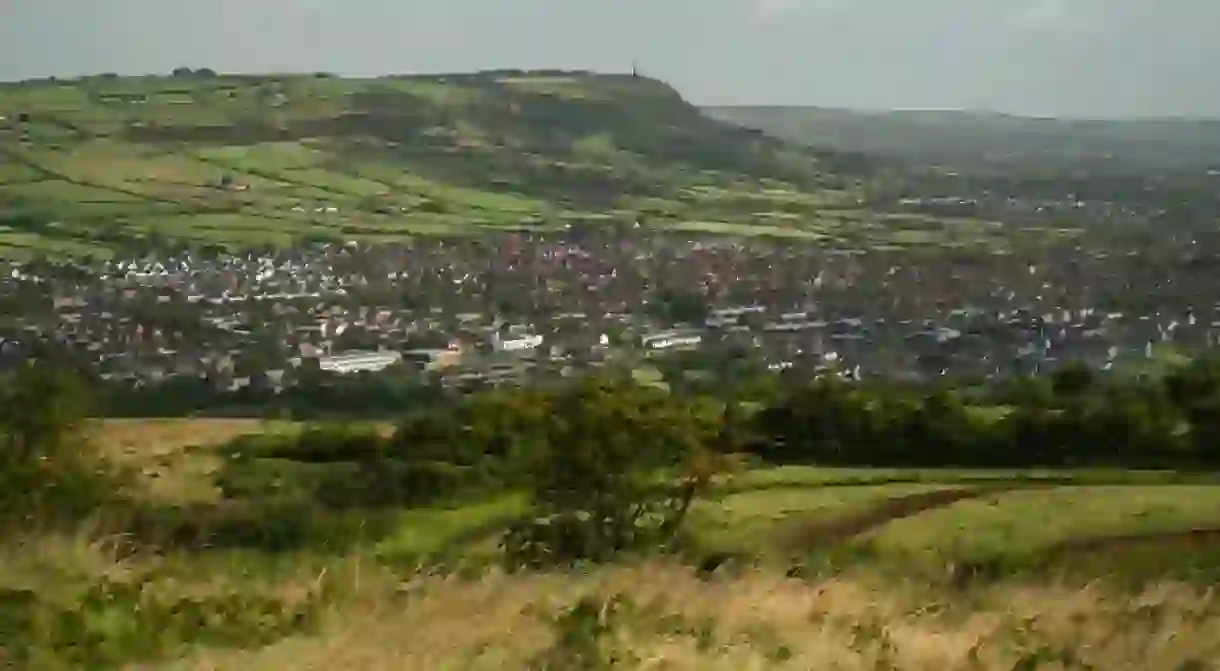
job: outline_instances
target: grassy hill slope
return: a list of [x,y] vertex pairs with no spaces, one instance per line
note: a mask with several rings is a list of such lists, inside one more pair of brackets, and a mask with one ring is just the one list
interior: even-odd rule
[[827,209],[857,206],[851,172],[865,168],[846,156],[804,149],[703,115],[663,82],[623,75],[507,71],[460,75],[347,79],[323,75],[225,76],[199,73],[131,78],[101,76],[69,81],[35,81],[0,86],[0,256],[19,256],[39,249],[65,253],[101,253],[153,234],[222,245],[288,244],[305,238],[378,238],[471,232],[480,228],[551,227],[592,215],[666,222],[708,221],[727,226],[774,222],[823,234],[816,216]]

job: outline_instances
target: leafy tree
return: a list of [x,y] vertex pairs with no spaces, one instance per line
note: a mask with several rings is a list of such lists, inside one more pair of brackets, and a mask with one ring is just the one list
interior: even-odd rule
[[1076,397],[1086,392],[1093,386],[1095,379],[1095,374],[1086,364],[1074,362],[1066,365],[1055,371],[1052,376],[1052,386],[1054,394],[1059,397]]
[[85,382],[69,368],[43,360],[26,361],[9,379],[0,381],[0,520],[14,516],[34,516],[45,517],[80,514],[89,510],[103,493],[96,463],[83,435],[83,428],[91,403],[89,390]]
[[704,299],[695,293],[678,291],[664,290],[658,296],[655,302],[651,303],[648,308],[649,314],[672,323],[688,323],[701,324],[707,318],[709,311]]
[[1182,437],[1178,429],[1181,416],[1162,396],[1151,394],[1140,388],[1130,389],[1117,389],[1098,397],[1083,420],[1085,434],[1083,444],[1098,452],[1098,461],[1113,463],[1120,466],[1141,466],[1162,467],[1173,459],[1181,463]]
[[31,361],[24,364],[10,380],[0,388],[0,439],[3,443],[0,467],[6,470],[25,467],[43,461],[60,459],[68,455],[87,415],[89,399],[87,387],[81,379],[65,369],[42,362]]
[[532,496],[538,516],[511,529],[504,542],[510,562],[517,564],[563,563],[577,559],[607,560],[622,551],[664,541],[676,534],[692,503],[721,468],[722,458],[707,446],[714,438],[715,422],[707,423],[696,409],[655,388],[611,378],[590,378],[555,396],[551,404],[547,442],[528,462]]
[[1220,357],[1205,357],[1193,361],[1169,374],[1164,381],[1166,394],[1173,403],[1181,408],[1188,408],[1197,401],[1208,398],[1220,392]]
[[905,419],[907,435],[911,437],[908,448],[912,453],[902,460],[912,464],[934,466],[961,465],[971,460],[970,449],[977,441],[978,433],[975,425],[957,393],[941,391],[927,396]]
[[1054,391],[1052,383],[1044,378],[1038,377],[1017,376],[1009,379],[1001,385],[996,400],[1001,403],[1019,406],[1050,406],[1054,400]]
[[1195,459],[1211,467],[1220,466],[1220,392],[1191,399],[1184,411],[1189,425],[1189,443]]

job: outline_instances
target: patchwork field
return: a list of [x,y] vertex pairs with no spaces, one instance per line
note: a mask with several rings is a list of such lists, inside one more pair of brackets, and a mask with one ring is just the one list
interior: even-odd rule
[[0,86],[0,224],[34,237],[20,244],[0,239],[0,254],[68,256],[111,253],[157,233],[170,239],[240,248],[325,239],[400,240],[415,235],[446,235],[521,226],[553,230],[572,220],[601,215],[679,233],[758,236],[904,246],[1005,244],[1001,231],[975,222],[906,221],[861,209],[861,186],[853,176],[836,174],[810,151],[705,117],[664,84],[649,79],[582,73],[499,76],[487,74],[349,79],[310,76],[86,78],[73,81],[20,83]]

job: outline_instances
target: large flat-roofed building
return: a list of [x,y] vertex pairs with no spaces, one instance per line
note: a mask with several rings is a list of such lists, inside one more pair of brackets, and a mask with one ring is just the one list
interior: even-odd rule
[[647,350],[654,351],[696,347],[701,344],[702,338],[701,334],[679,331],[670,331],[643,336],[640,340],[642,347]]
[[350,351],[328,356],[320,357],[318,361],[320,370],[341,374],[361,372],[377,372],[402,361],[402,354],[397,352],[365,351]]
[[545,339],[539,335],[524,334],[519,336],[513,336],[503,337],[499,334],[492,335],[492,345],[495,350],[499,352],[522,352],[534,349],[541,346]]

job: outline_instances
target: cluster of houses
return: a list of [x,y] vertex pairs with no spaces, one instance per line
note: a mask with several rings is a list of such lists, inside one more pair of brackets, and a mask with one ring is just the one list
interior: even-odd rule
[[607,361],[643,362],[679,351],[699,353],[690,360],[750,359],[772,370],[830,371],[850,378],[960,376],[984,378],[1040,371],[1073,359],[1104,369],[1149,359],[1165,346],[1192,352],[1214,346],[1220,338],[1220,290],[1213,277],[1220,250],[1198,244],[1153,258],[1141,251],[1069,242],[1024,253],[827,248],[807,241],[635,233],[607,229],[541,234],[510,233],[458,238],[423,238],[395,245],[324,244],[270,255],[189,254],[108,261],[70,271],[13,264],[0,266],[0,299],[13,308],[0,317],[0,364],[19,360],[34,342],[51,339],[66,345],[108,379],[147,387],[183,377],[205,379],[224,389],[263,384],[280,390],[313,375],[385,374],[427,377],[450,387],[521,381],[534,376],[569,376]]

